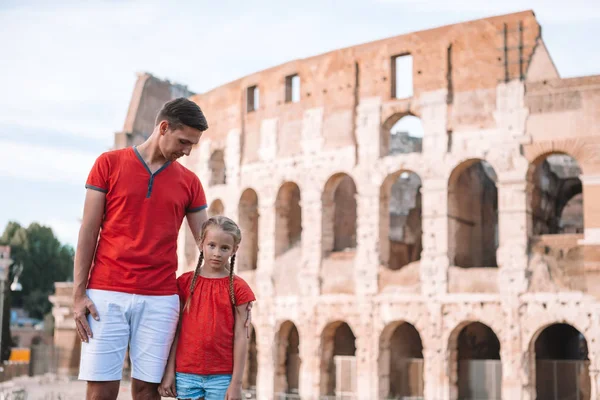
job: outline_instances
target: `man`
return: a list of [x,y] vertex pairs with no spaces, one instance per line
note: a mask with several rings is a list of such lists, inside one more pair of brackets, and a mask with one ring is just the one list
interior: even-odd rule
[[203,223],[207,218],[205,193],[197,175],[175,161],[184,155],[188,156],[208,126],[202,111],[195,102],[180,97],[165,104],[156,117],[154,131],[142,145],[102,153],[97,159],[87,179],[83,217],[79,235],[74,267],[73,309],[77,332],[82,342],[79,379],[87,381],[87,399],[117,399],[125,355],[129,345],[132,367],[132,394],[134,400],[151,400],[160,399],[157,389],[162,377],[177,325],[180,308],[176,284],[177,256],[177,236],[185,216],[194,236],[198,237]]

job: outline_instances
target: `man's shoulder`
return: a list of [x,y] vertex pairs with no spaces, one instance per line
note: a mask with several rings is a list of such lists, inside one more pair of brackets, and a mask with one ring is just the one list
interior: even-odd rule
[[178,161],[174,161],[173,163],[178,169],[180,173],[192,176],[197,176],[193,171]]
[[190,183],[196,181],[200,182],[200,180],[197,174],[190,169],[180,163],[180,162],[176,161],[173,164],[175,165],[178,171],[186,182]]
[[98,156],[98,159],[104,159],[112,163],[113,162],[117,162],[127,156],[131,149],[128,147],[126,148],[109,150],[102,153]]

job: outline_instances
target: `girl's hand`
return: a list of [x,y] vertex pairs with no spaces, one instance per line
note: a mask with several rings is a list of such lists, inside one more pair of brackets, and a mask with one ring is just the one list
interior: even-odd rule
[[175,375],[174,371],[165,371],[164,375],[160,384],[158,388],[158,392],[160,396],[165,397],[177,397]]
[[228,388],[226,393],[225,400],[242,400],[242,390],[241,385],[237,384],[231,384]]

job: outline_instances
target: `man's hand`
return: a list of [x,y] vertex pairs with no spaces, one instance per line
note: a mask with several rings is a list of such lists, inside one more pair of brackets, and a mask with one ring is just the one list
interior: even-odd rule
[[176,384],[175,375],[174,371],[168,368],[165,372],[161,382],[158,388],[158,392],[160,396],[165,397],[177,397],[176,388]]
[[92,332],[87,320],[87,315],[90,313],[95,320],[99,320],[98,312],[94,304],[87,295],[75,295],[73,301],[73,314],[77,332],[82,342],[86,342],[87,343],[92,336]]
[[226,393],[225,400],[242,400],[242,390],[241,385],[237,384],[235,384],[232,382],[229,386]]

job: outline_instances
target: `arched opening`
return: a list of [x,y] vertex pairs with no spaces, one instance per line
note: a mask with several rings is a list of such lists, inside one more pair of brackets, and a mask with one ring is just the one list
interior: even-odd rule
[[246,189],[242,194],[239,204],[239,223],[242,234],[242,240],[239,248],[237,261],[236,263],[239,271],[256,270],[257,266],[258,250],[258,226],[259,228],[258,198],[256,192],[251,189]]
[[424,398],[424,377],[423,348],[420,336],[414,326],[408,323],[397,322],[385,328],[380,339],[379,377],[381,398],[389,399]]
[[356,363],[355,356],[356,350],[355,337],[350,327],[344,322],[336,322],[327,326],[324,330],[321,339],[321,381],[320,388],[321,396],[336,396],[336,398],[353,398],[356,390]]
[[391,116],[382,126],[381,139],[381,153],[383,156],[397,154],[422,153],[422,144],[424,132],[420,118],[410,114],[398,113]]
[[217,150],[212,153],[209,162],[210,178],[209,182],[209,186],[220,185],[226,183],[226,169],[225,165],[224,152],[221,150]]
[[357,192],[355,184],[352,178],[346,174],[341,173],[334,176],[329,179],[325,187],[323,195],[323,249],[325,253],[342,251],[356,248],[356,231],[357,209],[356,196]]
[[295,325],[290,321],[286,321],[281,327],[276,339],[277,349],[277,358],[275,375],[275,391],[277,398],[290,398],[289,394],[299,396],[299,375],[301,362],[299,350],[299,334]]
[[221,200],[217,199],[213,201],[208,209],[208,216],[210,217],[220,215],[224,215],[224,206]]
[[528,267],[531,272],[530,283],[530,291],[582,290],[586,291],[587,287],[584,263],[584,250],[579,244],[579,240],[583,238],[584,224],[582,183],[580,179],[581,170],[576,160],[569,155],[554,153],[540,157],[531,164],[527,176],[527,200],[529,245],[531,255]]
[[297,184],[291,182],[287,182],[281,186],[277,195],[276,206],[275,247],[276,257],[284,253],[300,243],[302,231],[302,218],[300,200],[300,190]]
[[498,246],[498,200],[496,183],[497,179],[495,171],[490,164],[483,160],[472,160],[458,166],[451,175],[448,187],[448,253],[451,265],[467,268],[476,267],[496,267],[496,253]]
[[246,361],[242,382],[242,394],[244,398],[251,399],[257,399],[256,389],[258,366],[258,358],[256,338],[256,334],[253,324],[250,327],[251,330]]
[[535,342],[535,372],[537,399],[562,399],[589,400],[591,396],[591,382],[589,372],[588,346],[585,337],[576,329],[570,325],[562,323],[557,323],[549,326],[542,331]]
[[534,163],[530,168],[528,176],[529,185],[528,189],[531,232],[533,236],[552,234],[583,234],[583,208],[582,185],[580,178],[581,170],[576,160],[567,154],[551,154]]
[[450,347],[451,357],[457,370],[452,370],[451,380],[453,392],[457,395],[451,397],[455,399],[480,399],[501,400],[502,368],[500,354],[500,343],[496,335],[490,327],[479,322],[471,322],[450,337],[453,342]]
[[380,242],[380,255],[382,264],[393,270],[397,270],[412,262],[420,260],[422,248],[421,180],[417,174],[409,171],[404,171],[390,175],[384,182],[380,190],[380,238],[389,238]]

